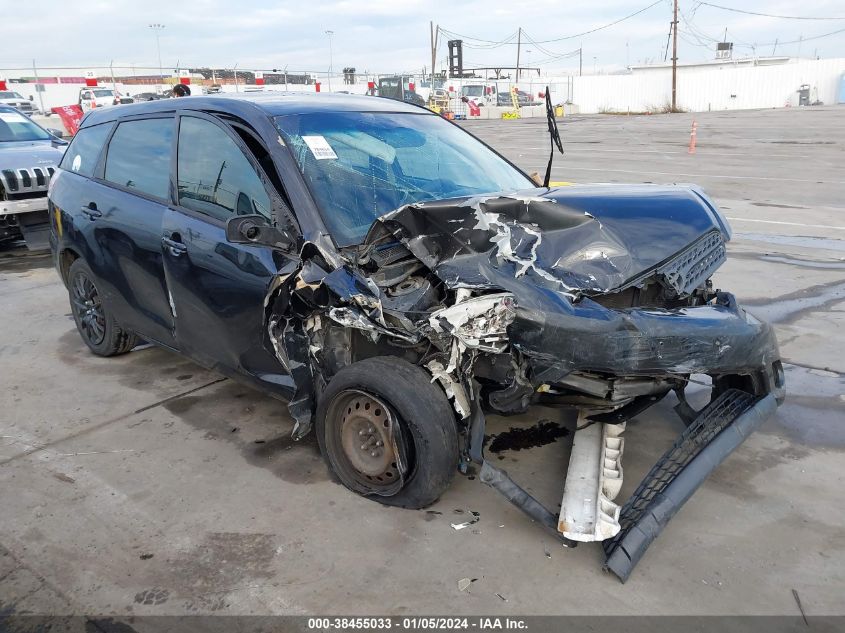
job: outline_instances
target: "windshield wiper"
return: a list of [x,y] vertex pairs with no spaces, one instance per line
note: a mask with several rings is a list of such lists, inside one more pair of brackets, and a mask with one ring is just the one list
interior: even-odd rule
[[548,188],[550,183],[551,172],[555,149],[557,149],[562,155],[564,152],[562,142],[559,132],[551,99],[549,86],[547,86],[545,92],[546,110],[551,149],[548,163],[543,184],[544,187]]

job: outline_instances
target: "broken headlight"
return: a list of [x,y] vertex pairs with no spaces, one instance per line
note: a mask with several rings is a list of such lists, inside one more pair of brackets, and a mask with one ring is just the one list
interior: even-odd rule
[[503,353],[509,345],[506,329],[515,318],[515,303],[512,293],[498,293],[467,299],[447,308],[434,312],[429,318],[429,323],[435,331],[450,334],[456,338],[467,348],[493,353]]

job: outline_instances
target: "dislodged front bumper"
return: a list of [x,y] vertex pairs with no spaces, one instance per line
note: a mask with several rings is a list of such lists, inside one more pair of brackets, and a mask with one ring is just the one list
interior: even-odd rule
[[591,371],[617,376],[660,376],[669,374],[752,375],[761,380],[760,392],[775,392],[779,400],[783,397],[778,346],[772,327],[756,318],[738,305],[732,294],[719,292],[715,304],[673,309],[648,308],[610,309],[590,300],[568,305],[527,307],[520,300],[516,318],[508,330],[512,345],[526,357],[531,365],[534,384],[553,383],[574,371]]
[[[689,425],[641,482],[618,513],[618,533],[602,543],[607,556],[605,567],[624,581],[666,524],[724,459],[768,418],[784,398],[784,381],[777,343],[771,326],[743,310],[729,293],[719,293],[717,303],[678,309],[645,309],[611,310],[589,300],[567,312],[526,311],[521,304],[508,330],[511,343],[520,350],[530,367],[534,388],[553,383],[573,371],[605,372],[618,377],[708,374],[714,377],[714,399],[701,411],[686,410]],[[486,460],[480,477],[540,523],[561,532],[560,537],[572,547],[575,540],[599,540],[603,537],[579,539],[558,527],[567,523],[563,507],[560,522],[554,521],[553,514]],[[594,512],[601,511],[599,495],[582,495],[575,501],[592,504]],[[609,469],[606,456],[598,456],[596,470]]]
[[622,508],[620,515],[621,530],[613,539],[604,541],[603,546],[607,557],[605,566],[624,582],[650,545],[671,519],[712,472],[753,432],[777,409],[777,402],[774,394],[757,397],[743,391],[730,388],[709,404],[648,473]]

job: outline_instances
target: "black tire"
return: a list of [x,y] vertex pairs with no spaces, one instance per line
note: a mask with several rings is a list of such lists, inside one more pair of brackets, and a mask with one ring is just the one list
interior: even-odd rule
[[86,262],[80,258],[73,262],[68,271],[68,289],[72,313],[80,336],[92,352],[99,356],[107,357],[127,353],[138,343],[135,335],[122,329],[102,302],[95,277]]
[[[459,462],[458,434],[455,413],[442,390],[423,369],[396,357],[375,357],[356,362],[340,370],[332,379],[319,401],[316,416],[316,433],[321,451],[331,471],[343,485],[357,493],[371,497],[386,505],[417,509],[426,507],[438,499],[451,483]],[[353,411],[355,394],[361,394],[365,401],[383,403],[399,428],[400,449],[406,469],[401,473],[401,487],[396,486],[392,489],[373,480],[371,476],[356,469],[342,445],[346,425],[350,423],[343,410]],[[339,403],[344,409],[336,411]]]

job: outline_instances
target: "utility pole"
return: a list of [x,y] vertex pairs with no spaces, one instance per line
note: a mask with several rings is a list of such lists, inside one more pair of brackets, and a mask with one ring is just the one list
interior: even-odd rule
[[678,0],[674,0],[673,5],[673,47],[672,70],[672,85],[671,108],[673,112],[676,110],[677,102],[676,98],[677,86],[677,40],[678,18]]
[[333,59],[332,42],[332,38],[334,31],[330,30],[326,30],[325,33],[328,36],[329,46],[330,59],[328,75],[328,91],[331,92],[332,90],[331,81],[331,77],[333,70]]
[[[36,90],[39,97],[39,101],[42,115],[45,114],[43,99],[43,90],[44,86],[40,86],[36,64],[36,60],[33,58],[33,72],[35,77],[36,83]],[[38,89],[41,88],[41,90]]]
[[579,48],[579,77],[582,76],[582,44]]
[[149,24],[149,28],[155,33],[156,39],[158,57],[159,67],[159,92],[161,93],[163,90],[162,83],[163,79],[162,64],[160,48],[160,32],[165,28],[164,24],[157,23]]
[[439,26],[435,27],[432,20],[430,22],[431,53],[431,87],[432,95],[434,88],[434,80],[436,61],[436,57],[439,35]]
[[518,34],[518,43],[516,65],[516,71],[515,73],[516,77],[516,81],[519,81],[520,77],[520,63],[521,41],[521,27],[519,27]]

